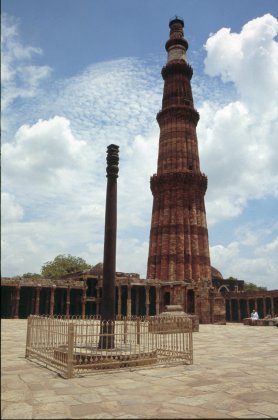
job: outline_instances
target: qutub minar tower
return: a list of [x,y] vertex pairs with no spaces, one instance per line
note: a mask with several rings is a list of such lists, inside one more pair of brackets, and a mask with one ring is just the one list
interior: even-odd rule
[[[162,69],[162,76],[164,80],[164,88],[161,111],[156,115],[160,131],[157,173],[151,177],[150,184],[153,197],[153,203],[147,274],[147,279],[157,279],[164,283],[176,284],[183,281],[198,291],[195,302],[199,305],[198,312],[202,322],[210,322],[210,312],[209,291],[212,285],[208,235],[204,198],[207,187],[207,177],[201,173],[200,168],[196,127],[200,116],[194,107],[191,86],[191,80],[193,73],[191,66],[187,63],[186,52],[188,48],[188,43],[183,35],[184,21],[180,18],[176,17],[170,20],[170,37],[164,46],[168,54],[167,63]],[[181,304],[180,293],[171,293],[171,304]]]

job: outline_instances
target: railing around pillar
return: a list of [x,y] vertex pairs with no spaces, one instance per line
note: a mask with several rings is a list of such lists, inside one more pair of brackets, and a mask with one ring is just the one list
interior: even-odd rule
[[[67,379],[80,374],[99,372],[101,368],[115,373],[115,369],[128,368],[138,368],[184,364],[193,364],[192,323],[190,319],[182,317],[175,317],[170,319],[158,317],[127,317],[114,321],[103,321],[94,317],[72,317],[68,320],[65,316],[57,317],[29,315],[27,329],[26,350],[25,354],[26,358],[37,361],[57,371]],[[103,328],[103,323],[111,325],[114,343],[113,349],[108,346],[99,346],[103,330],[107,339],[107,328]]]

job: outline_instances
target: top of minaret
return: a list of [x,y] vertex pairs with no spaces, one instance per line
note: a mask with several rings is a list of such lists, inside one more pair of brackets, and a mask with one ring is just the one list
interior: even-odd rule
[[170,32],[170,37],[166,43],[165,48],[168,53],[167,63],[172,61],[179,60],[186,61],[186,52],[188,48],[188,43],[184,37],[183,29],[184,27],[184,20],[180,17],[176,16],[171,18],[169,22]]
[[176,15],[170,19],[169,22],[169,26],[171,29],[172,24],[176,23],[182,25],[182,29],[184,26],[184,20],[180,17]]

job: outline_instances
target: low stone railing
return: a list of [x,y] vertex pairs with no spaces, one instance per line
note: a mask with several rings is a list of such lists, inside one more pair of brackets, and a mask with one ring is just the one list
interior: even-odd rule
[[278,319],[276,318],[267,318],[255,320],[251,318],[245,318],[243,321],[244,325],[259,326],[278,326]]

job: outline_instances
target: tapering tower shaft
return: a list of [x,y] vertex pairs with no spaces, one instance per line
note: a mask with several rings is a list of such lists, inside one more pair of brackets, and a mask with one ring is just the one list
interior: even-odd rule
[[196,129],[199,118],[199,114],[194,108],[191,86],[192,68],[187,62],[186,55],[188,44],[183,35],[184,24],[182,19],[176,17],[170,21],[170,37],[166,43],[165,47],[168,54],[167,63],[162,69],[162,76],[164,80],[164,88],[161,111],[156,115],[160,130],[159,147],[157,169],[157,173],[151,177],[150,183],[153,196],[153,205],[147,274],[147,278],[165,281],[187,281],[194,283],[202,279],[211,280],[211,274],[208,237],[204,199],[207,186],[207,178],[200,170],[199,156]]

